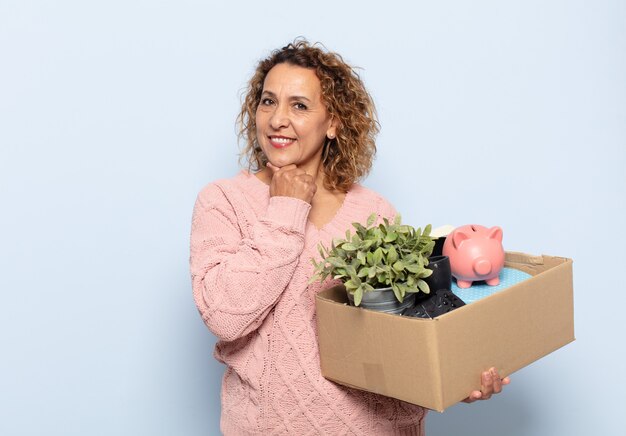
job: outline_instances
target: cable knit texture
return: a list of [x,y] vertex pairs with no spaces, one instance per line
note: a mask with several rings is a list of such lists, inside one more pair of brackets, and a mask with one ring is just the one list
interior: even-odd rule
[[310,204],[292,197],[269,197],[269,187],[252,174],[243,171],[232,179],[211,183],[199,193],[194,210],[191,237],[191,270],[194,298],[202,318],[210,330],[219,340],[215,349],[215,357],[227,366],[222,385],[221,430],[226,435],[317,435],[423,435],[424,409],[401,401],[341,386],[322,378],[319,362],[314,298],[316,293],[328,286],[331,282],[307,284],[313,273],[312,258],[320,259],[317,247],[320,242],[328,246],[333,238],[342,237],[353,221],[364,223],[373,211],[381,217],[392,217],[395,213],[393,207],[379,195],[357,184],[347,194],[343,204],[333,219],[320,230],[307,221]]

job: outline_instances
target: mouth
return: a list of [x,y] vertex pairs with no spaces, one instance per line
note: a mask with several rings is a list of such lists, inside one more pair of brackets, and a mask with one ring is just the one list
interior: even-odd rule
[[296,140],[297,139],[281,136],[269,136],[268,138],[271,145],[275,148],[276,148],[280,149],[285,148],[293,144]]

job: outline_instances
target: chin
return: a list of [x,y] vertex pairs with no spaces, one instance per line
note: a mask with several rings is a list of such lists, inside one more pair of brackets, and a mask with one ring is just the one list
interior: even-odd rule
[[283,167],[292,164],[298,165],[299,163],[297,160],[291,159],[287,157],[281,157],[271,156],[273,157],[268,157],[269,162],[273,164],[274,166],[279,167]]

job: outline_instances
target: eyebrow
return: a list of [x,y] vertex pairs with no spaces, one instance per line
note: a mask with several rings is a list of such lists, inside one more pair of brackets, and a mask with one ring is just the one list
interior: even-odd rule
[[[311,102],[312,101],[308,98],[304,96],[300,96],[296,95],[295,96],[291,96],[290,95],[289,100],[293,101],[294,100],[305,100],[309,102]],[[266,95],[272,97],[272,98],[276,98],[276,94],[270,91],[264,90],[262,93],[262,95]]]

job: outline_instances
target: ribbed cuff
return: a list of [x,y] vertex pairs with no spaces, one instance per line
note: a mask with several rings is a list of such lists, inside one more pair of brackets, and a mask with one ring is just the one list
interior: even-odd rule
[[309,213],[311,208],[310,204],[302,200],[296,198],[283,196],[275,196],[270,199],[265,219],[275,223],[283,227],[289,228],[304,234]]

